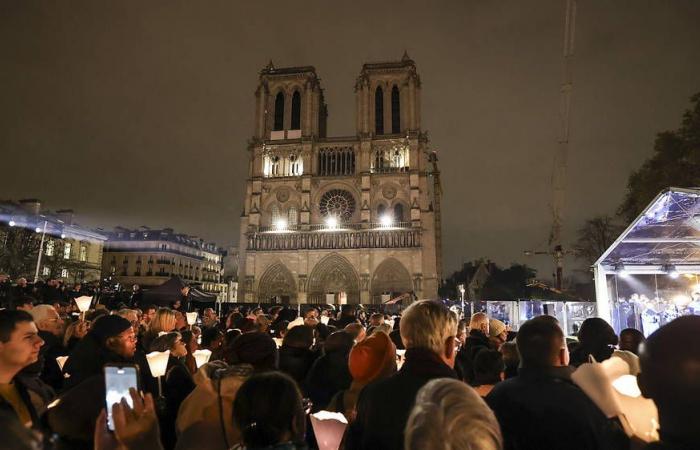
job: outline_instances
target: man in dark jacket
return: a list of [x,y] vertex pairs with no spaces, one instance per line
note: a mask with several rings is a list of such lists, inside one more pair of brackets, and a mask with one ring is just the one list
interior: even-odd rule
[[44,341],[39,337],[37,329],[30,314],[22,311],[1,310],[0,315],[0,410],[15,416],[27,427],[37,427],[39,423],[36,411],[32,404],[27,389],[16,375],[24,368],[38,361],[40,349]]
[[456,358],[456,362],[457,368],[463,380],[469,384],[473,383],[474,379],[474,374],[473,363],[477,353],[482,350],[491,348],[489,337],[489,318],[485,313],[480,312],[474,314],[471,318],[469,326],[470,330],[464,344],[459,351]]
[[345,448],[349,450],[366,449],[402,450],[404,441],[404,429],[419,389],[429,381],[436,378],[457,378],[454,370],[457,326],[457,316],[441,303],[425,300],[414,303],[405,311],[401,321],[401,336],[406,349],[405,362],[399,372],[392,376],[369,385],[363,389],[358,400],[356,420],[349,426]]
[[660,442],[647,446],[648,450],[687,450],[700,448],[700,411],[698,404],[700,397],[700,316],[685,316],[677,319],[655,331],[642,346],[640,354],[641,372],[638,376],[639,387],[644,396],[653,400],[658,408],[660,429]]
[[51,305],[41,304],[33,308],[30,312],[39,331],[39,336],[44,340],[44,344],[41,349],[40,354],[40,361],[36,363],[41,367],[40,374],[40,379],[58,392],[62,387],[63,379],[61,369],[58,364],[56,358],[60,356],[64,356],[68,353],[63,345],[63,322],[55,308]]
[[496,385],[486,399],[499,421],[504,439],[504,450],[583,450],[616,449],[628,442],[589,398],[570,380],[569,355],[563,333],[556,322],[548,318],[539,317],[526,322],[520,327],[516,342],[521,358],[521,367],[517,376]]

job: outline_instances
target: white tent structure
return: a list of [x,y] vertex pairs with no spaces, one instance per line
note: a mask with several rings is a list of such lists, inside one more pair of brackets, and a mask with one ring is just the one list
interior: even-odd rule
[[[688,189],[671,187],[661,192],[602,255],[594,265],[594,270],[598,316],[612,323],[612,308],[619,299],[617,291],[618,283],[623,277],[627,283],[634,282],[651,286],[653,301],[660,302],[659,284],[673,281],[678,294],[675,299],[683,298],[689,302],[700,299],[698,280],[700,272],[700,189]],[[685,300],[679,300],[681,307],[670,305],[677,311],[686,311]],[[647,277],[637,277],[637,275],[647,275]]]

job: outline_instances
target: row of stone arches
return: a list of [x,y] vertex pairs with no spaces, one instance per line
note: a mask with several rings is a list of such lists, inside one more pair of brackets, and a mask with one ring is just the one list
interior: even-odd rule
[[[291,303],[296,302],[299,292],[307,292],[307,303],[327,303],[327,296],[331,294],[337,299],[337,295],[345,295],[347,303],[352,304],[360,303],[361,280],[355,269],[347,259],[338,253],[331,253],[316,264],[308,278],[300,277],[298,286],[290,270],[281,262],[274,263],[263,273],[258,284],[258,302],[270,302]],[[372,303],[379,303],[383,294],[396,295],[413,292],[413,286],[410,274],[406,268],[395,258],[388,258],[381,263],[374,272],[368,287],[370,291]]]

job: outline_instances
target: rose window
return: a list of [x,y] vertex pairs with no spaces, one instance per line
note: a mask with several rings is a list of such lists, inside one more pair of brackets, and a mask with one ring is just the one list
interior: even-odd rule
[[324,217],[333,216],[344,222],[350,221],[355,210],[355,199],[349,192],[341,189],[333,189],[324,193],[320,201],[320,212]]

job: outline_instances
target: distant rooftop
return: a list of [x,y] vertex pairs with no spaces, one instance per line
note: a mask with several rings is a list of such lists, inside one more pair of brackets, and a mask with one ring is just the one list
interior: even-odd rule
[[183,245],[202,250],[219,253],[223,250],[213,242],[207,242],[203,239],[198,237],[181,233],[175,233],[172,228],[152,229],[148,227],[144,226],[134,229],[118,226],[112,231],[107,233],[109,242],[140,241],[163,241],[179,243]]

